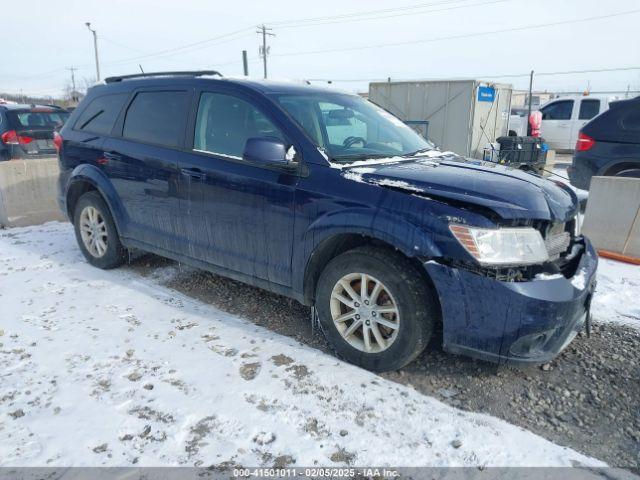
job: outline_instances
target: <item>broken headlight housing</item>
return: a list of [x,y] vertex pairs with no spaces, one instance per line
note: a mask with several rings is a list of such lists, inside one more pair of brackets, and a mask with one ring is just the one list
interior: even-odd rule
[[451,224],[449,228],[453,235],[460,243],[482,266],[529,265],[543,263],[549,259],[548,252],[541,234],[538,230],[529,227],[486,229]]

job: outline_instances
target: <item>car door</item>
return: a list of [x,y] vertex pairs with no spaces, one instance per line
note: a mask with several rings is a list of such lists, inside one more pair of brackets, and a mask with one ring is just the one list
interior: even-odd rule
[[571,121],[574,108],[574,100],[570,99],[566,99],[553,102],[541,108],[542,118],[542,123],[541,134],[550,148],[560,150],[573,148],[575,144],[571,145],[572,125]]
[[266,101],[247,96],[241,92],[220,88],[200,91],[189,134],[192,150],[179,160],[180,178],[180,210],[189,238],[189,256],[237,272],[287,286],[291,285],[291,265],[294,219],[294,192],[299,177],[297,172],[287,168],[263,166],[243,159],[243,152],[247,139],[255,137],[276,137],[290,146],[282,127],[270,112]]
[[592,98],[581,98],[576,120],[571,123],[573,123],[572,128],[571,148],[574,148],[577,141],[580,130],[592,119],[600,113],[602,107],[602,103],[600,99]]
[[188,88],[140,89],[134,92],[116,127],[117,133],[103,144],[105,169],[124,207],[126,218],[125,236],[167,252],[183,253],[183,237],[179,220],[179,205],[177,187],[178,175],[177,160],[184,142],[184,133],[193,90]]

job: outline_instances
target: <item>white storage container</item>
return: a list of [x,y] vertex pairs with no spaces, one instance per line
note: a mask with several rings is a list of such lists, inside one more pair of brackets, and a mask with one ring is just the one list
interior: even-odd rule
[[439,81],[415,81],[370,83],[368,99],[393,113],[403,120],[418,126],[428,121],[427,137],[443,150],[449,150],[464,156],[481,159],[487,142],[494,143],[498,137],[508,135],[508,128],[511,102],[512,86],[507,84],[498,84],[476,80],[443,80]]

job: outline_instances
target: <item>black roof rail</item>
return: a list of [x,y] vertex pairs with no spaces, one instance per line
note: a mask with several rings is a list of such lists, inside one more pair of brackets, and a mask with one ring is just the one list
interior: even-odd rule
[[203,70],[201,71],[178,71],[156,72],[143,73],[109,77],[104,80],[106,84],[119,82],[130,79],[152,77],[175,76],[189,76],[196,77],[208,75],[216,75],[220,77],[224,77],[220,72],[213,70]]

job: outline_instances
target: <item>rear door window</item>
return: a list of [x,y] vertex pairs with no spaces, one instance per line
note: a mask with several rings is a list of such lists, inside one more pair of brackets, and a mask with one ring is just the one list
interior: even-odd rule
[[194,140],[194,150],[219,154],[235,158],[242,159],[245,146],[248,138],[275,138],[284,142],[284,136],[281,132],[260,110],[250,103],[237,97],[225,94],[205,92],[201,95],[196,122]]
[[128,97],[128,93],[117,94],[106,95],[93,99],[79,117],[75,124],[74,129],[104,135],[110,135],[116,120]]
[[552,103],[541,109],[543,116],[543,120],[570,120],[571,118],[574,104],[574,100],[565,100]]
[[579,120],[589,120],[597,116],[600,110],[600,100],[596,99],[583,99],[580,105]]
[[128,107],[123,128],[123,137],[132,140],[175,148],[180,146],[184,130],[190,95],[187,91],[153,91],[151,92],[139,92]]

